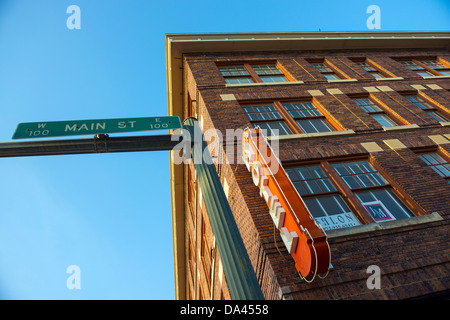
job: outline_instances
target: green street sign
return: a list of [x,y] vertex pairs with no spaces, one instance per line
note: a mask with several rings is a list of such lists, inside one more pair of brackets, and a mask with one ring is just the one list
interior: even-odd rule
[[37,122],[31,123],[20,123],[17,127],[12,139],[17,139],[40,138],[66,136],[101,134],[126,132],[147,131],[176,129],[181,128],[181,123],[179,117],[175,116],[163,116],[161,117],[127,118],[111,119],[85,120],[63,121]]

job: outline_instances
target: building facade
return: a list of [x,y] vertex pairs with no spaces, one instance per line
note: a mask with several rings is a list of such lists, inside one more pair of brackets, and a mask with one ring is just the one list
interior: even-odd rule
[[[196,118],[204,134],[224,190],[265,299],[401,299],[449,296],[450,283],[449,242],[450,188],[450,32],[444,32],[319,32],[315,33],[194,34],[166,35],[166,45],[169,115]],[[173,160],[176,155],[171,153],[171,179],[176,299],[231,299],[226,277],[192,161],[178,164]],[[274,208],[274,192],[269,185],[265,196],[262,184],[256,185],[252,163],[243,163],[243,133],[246,128],[258,128],[265,133],[264,141],[278,150],[277,158],[286,177],[277,180],[295,189],[299,204],[288,209],[289,195],[276,212]],[[311,247],[309,271],[303,272],[305,256],[297,254]],[[329,256],[319,256],[313,247],[322,239]],[[287,219],[292,216],[301,227],[293,230]],[[327,267],[317,272],[317,265]]]

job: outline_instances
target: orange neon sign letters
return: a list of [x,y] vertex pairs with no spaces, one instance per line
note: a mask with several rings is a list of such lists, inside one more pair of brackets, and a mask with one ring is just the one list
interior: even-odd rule
[[330,250],[326,235],[322,228],[316,223],[286,173],[276,155],[266,141],[259,129],[248,129],[244,130],[242,143],[243,151],[243,159],[248,169],[251,173],[254,184],[260,189],[260,196],[263,197],[269,208],[269,212],[274,222],[275,226],[279,229],[281,237],[289,253],[293,256],[297,270],[305,280],[312,279],[317,275],[327,273],[330,265]]

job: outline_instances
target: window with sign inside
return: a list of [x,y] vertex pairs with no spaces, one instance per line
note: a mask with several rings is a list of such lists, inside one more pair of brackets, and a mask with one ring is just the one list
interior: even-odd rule
[[372,165],[368,160],[333,163],[325,161],[315,165],[304,166],[285,169],[288,175],[298,192],[302,197],[308,209],[317,222],[326,230],[337,229],[356,226],[362,224],[387,221],[408,218],[413,216],[412,210],[400,200],[401,196],[389,183]]

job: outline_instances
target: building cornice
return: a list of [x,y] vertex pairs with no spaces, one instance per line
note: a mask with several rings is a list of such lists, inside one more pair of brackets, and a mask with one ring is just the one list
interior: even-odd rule
[[165,39],[184,53],[205,52],[265,51],[294,50],[318,50],[345,49],[420,48],[443,48],[450,49],[450,32],[423,31],[417,32],[397,31],[399,32],[299,32],[277,33],[208,33],[186,34],[167,34]]

